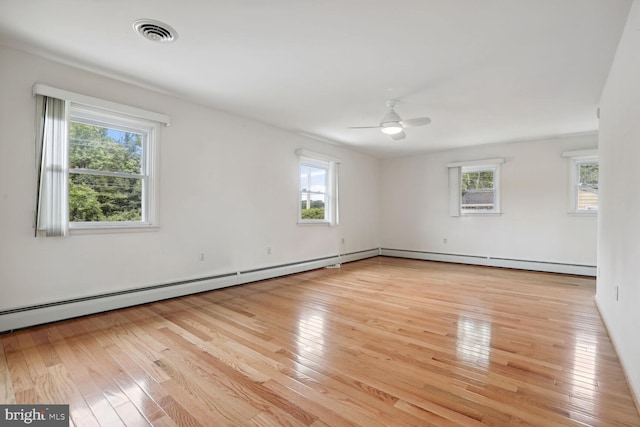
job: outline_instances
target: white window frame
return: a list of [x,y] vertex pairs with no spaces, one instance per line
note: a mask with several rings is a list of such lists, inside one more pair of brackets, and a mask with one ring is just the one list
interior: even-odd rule
[[[500,213],[500,198],[499,193],[500,169],[498,165],[490,165],[486,166],[461,167],[461,175],[465,173],[469,173],[490,171],[493,172],[493,208],[491,209],[476,210],[472,209],[465,209],[462,204],[462,193],[461,196],[461,200],[460,211],[462,215],[494,214]],[[461,180],[461,185],[462,187],[462,178]],[[462,189],[460,186],[460,192]]]
[[[302,225],[307,224],[321,224],[334,226],[338,224],[339,213],[338,212],[338,170],[339,160],[332,157],[304,150],[297,150],[298,158],[297,215],[297,222]],[[324,169],[326,170],[326,182],[325,184],[326,192],[322,192],[302,191],[301,174],[301,169],[303,165]],[[325,196],[325,219],[303,219],[302,214],[301,197],[303,193],[317,194],[321,194]]]
[[595,216],[598,212],[598,207],[595,209],[579,209],[579,199],[578,195],[580,188],[579,175],[580,177],[580,166],[584,164],[590,164],[594,163],[599,164],[599,160],[596,149],[590,149],[586,150],[571,151],[562,153],[562,156],[569,159],[570,163],[569,192],[569,207],[568,209],[570,214]]
[[[501,166],[504,162],[503,158],[490,159],[473,161],[455,162],[447,164],[449,171],[450,215],[455,217],[460,216],[502,215],[500,186],[501,176]],[[493,209],[480,211],[474,210],[464,210],[462,207],[462,182],[461,175],[465,172],[470,172],[489,171],[493,171],[493,177],[494,205]]]
[[75,230],[100,230],[135,229],[155,227],[159,226],[158,197],[158,189],[156,184],[157,150],[157,137],[160,125],[156,122],[150,121],[74,103],[70,104],[69,111],[69,125],[74,122],[124,131],[139,134],[143,137],[142,145],[141,174],[131,174],[115,172],[85,170],[81,169],[69,169],[69,173],[96,175],[117,176],[128,178],[142,178],[141,221],[108,221],[68,222],[71,233]]
[[[53,87],[36,82],[32,89],[33,95],[53,98],[64,101],[66,110],[66,135],[53,140],[52,144],[58,144],[60,152],[68,151],[68,131],[72,109],[74,117],[81,117],[85,120],[94,120],[98,124],[138,133],[143,132],[146,136],[145,147],[143,147],[143,169],[141,175],[144,175],[142,221],[120,222],[71,222],[66,219],[69,207],[68,202],[68,185],[61,186],[57,191],[44,198],[39,189],[35,212],[36,236],[65,236],[69,234],[122,232],[131,231],[153,231],[159,228],[159,190],[158,175],[160,126],[170,126],[170,117],[164,114],[85,95]],[[42,164],[38,164],[38,186],[42,189],[42,175],[48,164],[44,156],[36,156],[43,159]],[[62,211],[56,218],[65,219],[61,223],[49,224],[48,214],[51,210]],[[65,154],[66,162],[61,163],[62,171],[68,182],[68,154]],[[43,148],[38,141],[37,153],[43,153]],[[38,126],[43,121],[39,117]]]

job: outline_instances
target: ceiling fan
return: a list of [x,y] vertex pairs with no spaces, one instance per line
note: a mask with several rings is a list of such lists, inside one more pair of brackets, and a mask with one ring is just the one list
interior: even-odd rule
[[393,99],[386,101],[386,105],[389,109],[378,126],[349,127],[352,129],[363,129],[378,128],[385,134],[389,135],[394,140],[401,140],[407,137],[403,128],[411,127],[424,126],[431,123],[431,119],[427,117],[421,117],[403,120],[394,110],[399,101]]

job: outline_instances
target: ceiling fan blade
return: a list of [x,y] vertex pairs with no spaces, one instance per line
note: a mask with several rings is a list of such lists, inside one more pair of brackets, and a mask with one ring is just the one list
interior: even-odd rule
[[401,132],[396,134],[390,135],[393,140],[401,140],[406,138],[406,135],[404,131]]
[[377,129],[380,127],[378,126],[360,126],[356,127],[347,127],[347,129]]
[[418,117],[420,118],[415,118],[404,120],[401,121],[402,126],[405,127],[411,127],[422,126],[427,125],[431,123],[431,119],[427,117]]

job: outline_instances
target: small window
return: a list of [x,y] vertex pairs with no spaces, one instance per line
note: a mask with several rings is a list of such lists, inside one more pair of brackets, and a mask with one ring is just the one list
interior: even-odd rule
[[594,213],[598,211],[599,181],[599,164],[597,158],[592,158],[588,159],[574,159],[573,164],[573,183],[572,188],[574,203],[574,211],[580,213],[590,212]]
[[329,202],[328,185],[329,169],[328,165],[313,163],[306,161],[301,161],[300,166],[300,191],[301,199],[300,212],[300,220],[305,221],[327,221],[328,208]]
[[337,193],[338,189],[337,180],[337,162],[333,160],[327,160],[324,156],[312,157],[312,154],[305,152],[299,158],[299,205],[298,222],[303,223],[324,223],[336,225],[338,216],[338,202]]
[[155,123],[122,117],[115,114],[94,110],[72,104],[70,108],[69,133],[69,220],[71,228],[122,225],[147,225],[153,223],[153,179],[151,169]]
[[462,167],[460,178],[460,212],[464,214],[495,213],[499,213],[498,180],[499,170],[497,165],[485,166]]

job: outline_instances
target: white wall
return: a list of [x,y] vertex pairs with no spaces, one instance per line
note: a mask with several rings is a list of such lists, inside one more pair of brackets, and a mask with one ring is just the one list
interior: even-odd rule
[[[15,50],[0,47],[0,283],[1,287],[0,310],[169,282],[336,255],[343,237],[346,252],[378,248],[379,160],[347,149],[319,142],[248,120],[116,81]],[[34,238],[32,224],[35,195],[35,163],[34,146],[35,100],[31,95],[31,87],[35,82],[171,115],[171,126],[162,130],[160,145],[160,177],[161,229],[157,232],[79,235],[63,238]],[[294,151],[300,147],[341,158],[341,224],[337,227],[297,225],[297,158]],[[199,261],[199,252],[205,252],[205,261]],[[267,246],[272,247],[272,255],[267,255]]]
[[[559,263],[596,266],[596,216],[569,215],[569,160],[560,156],[563,151],[597,147],[597,136],[593,134],[535,141],[493,145],[439,152],[420,156],[383,160],[381,175],[381,246],[385,248]],[[451,162],[490,159],[500,157],[506,159],[501,169],[502,216],[468,216],[450,217],[449,210],[448,170],[446,165]]]
[[[635,393],[636,399],[640,403],[640,335],[638,331],[640,320],[640,171],[638,164],[640,152],[640,2],[635,0],[601,99],[600,140],[600,184],[602,200],[598,226],[599,247],[598,251],[599,269],[597,284],[596,301]],[[619,287],[619,300],[616,300],[616,287]]]

